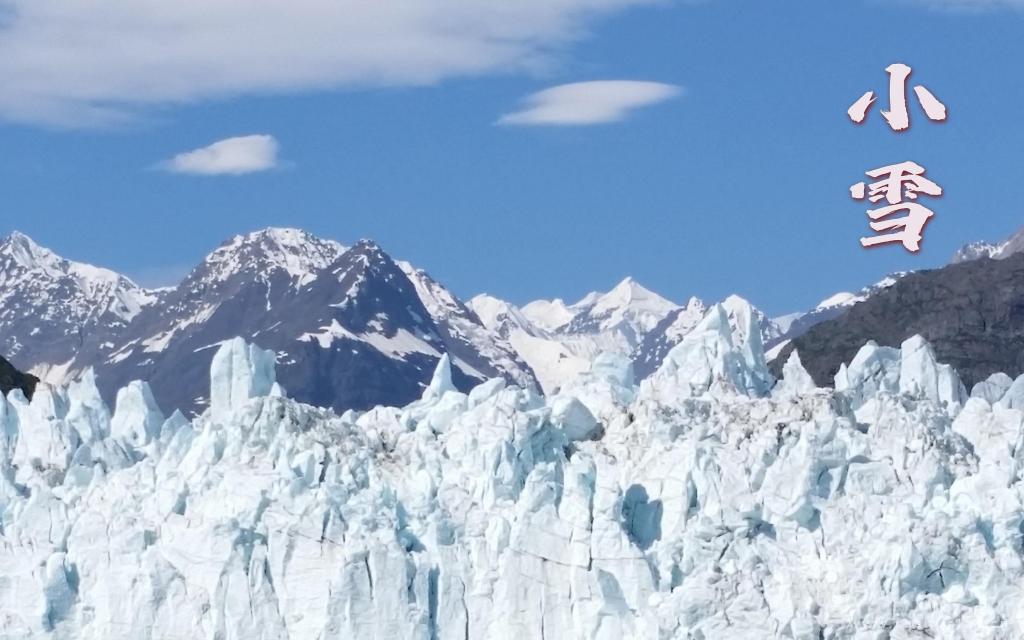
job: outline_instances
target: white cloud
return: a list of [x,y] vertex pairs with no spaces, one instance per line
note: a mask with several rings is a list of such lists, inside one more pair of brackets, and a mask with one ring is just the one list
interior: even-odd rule
[[269,135],[251,135],[225,139],[199,149],[179,154],[159,166],[170,172],[197,175],[240,175],[274,169],[278,164],[277,152],[279,146],[275,138]]
[[581,82],[552,87],[530,95],[523,100],[524,106],[521,110],[502,116],[497,123],[508,125],[589,125],[622,121],[637,109],[669,100],[681,95],[682,89],[674,85],[652,82],[618,80]]
[[74,126],[106,124],[135,117],[148,107],[251,94],[267,94],[358,87],[424,85],[455,76],[534,69],[549,63],[560,47],[583,36],[593,19],[634,6],[660,4],[659,0],[0,0],[0,119]]

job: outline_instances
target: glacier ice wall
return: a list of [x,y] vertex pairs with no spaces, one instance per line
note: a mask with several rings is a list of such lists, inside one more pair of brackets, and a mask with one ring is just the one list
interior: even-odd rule
[[30,404],[16,391],[0,403],[0,638],[207,638],[221,640],[343,638],[547,638],[1024,638],[1024,516],[1020,477],[1024,455],[1020,384],[996,376],[966,394],[954,371],[936,362],[928,344],[915,337],[896,350],[869,344],[837,377],[837,390],[816,389],[794,354],[774,389],[758,343],[734,344],[720,311],[713,308],[699,330],[676,347],[661,370],[637,388],[628,360],[604,355],[574,383],[548,398],[493,380],[464,395],[454,389],[444,360],[418,403],[339,416],[289,400],[274,383],[273,355],[239,341],[226,342],[212,363],[211,409],[191,422],[178,413],[165,419],[144,382],[123,389],[112,415],[102,404],[90,374],[67,389],[42,388]]

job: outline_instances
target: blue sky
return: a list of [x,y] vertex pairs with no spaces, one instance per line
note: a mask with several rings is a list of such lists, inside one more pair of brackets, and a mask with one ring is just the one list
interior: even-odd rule
[[[483,291],[520,303],[543,297],[578,298],[590,290],[606,290],[626,275],[679,302],[694,294],[711,301],[738,292],[774,315],[805,308],[836,291],[860,288],[895,270],[937,267],[968,240],[1003,238],[1024,223],[1018,188],[1023,182],[1024,2],[715,1],[681,3],[605,0],[601,11],[581,0],[558,0],[537,26],[529,14],[508,16],[502,9],[452,17],[471,38],[448,47],[451,30],[432,26],[423,52],[411,50],[428,18],[394,17],[396,37],[367,35],[366,48],[321,56],[332,44],[329,19],[317,19],[317,0],[295,2],[295,12],[309,11],[318,31],[302,39],[309,24],[295,20],[296,41],[255,65],[238,45],[218,44],[222,20],[199,37],[174,39],[165,50],[134,52],[130,41],[109,57],[74,50],[77,28],[107,41],[121,29],[161,27],[162,14],[118,16],[126,0],[110,0],[110,13],[87,23],[49,15],[19,24],[28,0],[0,0],[0,99],[0,183],[5,197],[0,232],[18,229],[66,256],[117,269],[151,284],[179,275],[228,236],[266,226],[295,226],[348,243],[373,237],[390,253],[422,266],[464,298]],[[864,204],[849,199],[847,190],[866,170],[904,160],[916,160],[944,190],[918,256],[894,246],[864,251],[857,240],[868,233]],[[563,84],[597,80],[650,81],[683,88],[682,93],[627,112],[618,121],[574,126],[496,125],[533,93]],[[911,82],[924,84],[950,107],[945,124],[929,123],[912,99],[911,131],[893,134],[875,109],[862,127],[846,120],[846,108],[867,89],[887,101],[887,64],[904,61],[915,69]],[[278,146],[278,167],[243,175],[202,176],[168,171],[167,159],[223,139],[254,134],[273,136]],[[49,68],[39,55],[56,42],[68,42]],[[238,0],[215,0],[229,20]],[[273,38],[273,19],[258,32]],[[253,51],[271,46],[254,35]],[[496,20],[509,27],[495,35],[490,32]],[[51,37],[66,28],[72,37]]]

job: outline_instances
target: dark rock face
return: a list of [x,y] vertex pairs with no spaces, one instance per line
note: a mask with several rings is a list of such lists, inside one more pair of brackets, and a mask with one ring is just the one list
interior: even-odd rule
[[0,391],[4,395],[14,389],[19,389],[25,394],[27,398],[31,398],[38,380],[33,376],[19,372],[8,362],[0,357]]
[[[487,378],[506,374],[476,350],[479,346],[461,341],[439,317],[426,308],[414,285],[402,268],[373,242],[364,241],[347,250],[304,235],[289,239],[257,234],[227,242],[191,273],[183,283],[142,312],[97,358],[97,350],[83,350],[73,368],[96,367],[100,389],[107,400],[132,380],[147,379],[161,408],[199,411],[207,404],[209,365],[220,343],[237,336],[277,354],[277,379],[289,395],[299,401],[336,410],[367,409],[379,404],[401,406],[420,396],[443,352],[456,358],[452,381],[465,391]],[[469,360],[477,376],[468,375],[459,365]]]
[[789,344],[770,365],[777,376],[793,348],[799,352],[802,362],[817,384],[830,387],[841,363],[848,362],[867,341],[873,340],[881,345],[897,347],[907,338],[919,333],[933,345],[939,361],[954,365],[967,387],[998,371],[1016,376],[1024,372],[1024,253],[1018,253],[1000,260],[982,258],[937,269],[909,274],[890,287],[853,306],[844,314],[815,326]]

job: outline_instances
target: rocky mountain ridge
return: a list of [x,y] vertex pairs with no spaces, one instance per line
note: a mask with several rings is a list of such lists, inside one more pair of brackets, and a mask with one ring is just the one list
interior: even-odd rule
[[[114,272],[66,260],[17,233],[0,244],[0,297],[7,303],[0,315],[0,331],[15,363],[53,383],[71,380],[92,368],[103,396],[110,402],[116,390],[133,380],[148,380],[160,405],[197,412],[208,402],[201,379],[218,344],[238,334],[278,353],[279,379],[303,401],[340,410],[407,401],[420,393],[441,354],[451,355],[457,384],[463,387],[497,375],[520,385],[555,390],[589,369],[591,361],[605,351],[634,357],[641,377],[649,375],[704,314],[704,303],[694,299],[681,307],[627,278],[606,293],[593,292],[578,302],[537,301],[522,308],[482,295],[465,304],[422,269],[392,258],[369,240],[350,247],[297,230],[272,228],[233,237],[211,253],[176,286],[150,292]],[[765,343],[781,334],[768,318],[739,297],[727,299],[731,314],[758,316]],[[378,318],[365,316],[369,308]]]
[[[340,410],[403,402],[420,394],[442,353],[453,357],[456,384],[463,388],[495,376],[527,386],[534,384],[532,373],[511,348],[492,336],[470,310],[424,272],[396,262],[373,243],[365,240],[350,248],[294,229],[268,229],[234,237],[206,257],[179,285],[156,292],[142,290],[121,275],[59,258],[17,233],[0,246],[0,295],[5,305],[0,313],[0,334],[8,341],[12,359],[24,368],[46,373],[51,381],[70,380],[91,369],[95,372],[102,395],[110,401],[117,390],[133,380],[148,380],[161,406],[196,412],[208,403],[203,377],[219,344],[239,334],[277,352],[280,378],[303,401]],[[95,309],[90,314],[69,311]]]

